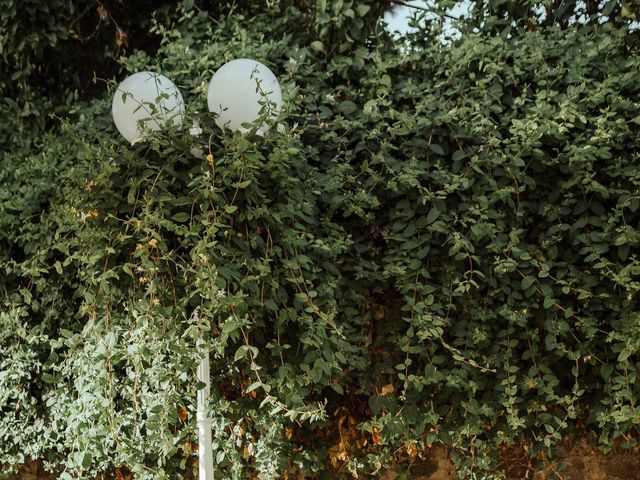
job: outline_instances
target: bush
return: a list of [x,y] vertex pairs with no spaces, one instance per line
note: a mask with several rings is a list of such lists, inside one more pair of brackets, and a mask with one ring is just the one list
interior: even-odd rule
[[[638,427],[639,251],[640,211],[638,42],[628,25],[611,22],[568,28],[553,26],[497,32],[465,30],[458,40],[441,41],[444,23],[435,21],[401,44],[380,29],[376,7],[350,1],[312,7],[271,4],[261,12],[234,11],[212,22],[205,11],[183,5],[173,25],[155,24],[163,40],[155,58],[139,51],[121,61],[128,71],[157,69],[177,83],[186,99],[189,122],[198,117],[205,133],[195,140],[184,131],[165,131],[132,148],[119,138],[108,114],[113,83],[103,98],[72,106],[58,128],[0,158],[0,248],[2,275],[0,410],[1,463],[13,467],[29,456],[40,459],[61,478],[92,478],[128,469],[138,478],[171,478],[193,467],[196,383],[194,373],[204,337],[212,353],[214,455],[221,478],[278,478],[296,470],[326,478],[374,474],[396,463],[411,462],[431,443],[453,446],[461,469],[489,468],[494,447],[533,440],[534,452],[549,448],[582,424],[605,446]],[[286,104],[280,126],[260,141],[216,129],[205,107],[206,84],[217,67],[233,57],[257,58],[278,73]],[[204,156],[193,156],[194,140]]]

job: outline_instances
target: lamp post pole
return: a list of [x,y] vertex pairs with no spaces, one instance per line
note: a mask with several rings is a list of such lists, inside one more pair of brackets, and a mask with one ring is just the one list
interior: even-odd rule
[[[205,348],[204,355],[202,360],[197,369],[197,380],[205,384],[204,388],[197,391],[197,416],[199,447],[199,480],[214,480],[213,467],[212,444],[212,421],[207,414],[207,405],[210,394],[209,350]],[[201,345],[205,343],[201,341]]]

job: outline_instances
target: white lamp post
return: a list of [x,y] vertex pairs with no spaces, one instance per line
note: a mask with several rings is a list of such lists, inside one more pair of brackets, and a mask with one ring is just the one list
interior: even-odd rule
[[[159,130],[167,125],[181,125],[184,117],[185,110],[183,98],[174,84],[165,76],[149,72],[138,72],[126,78],[118,87],[112,101],[112,114],[115,125],[124,138],[133,144],[144,139],[145,135],[152,131]],[[206,384],[197,394],[197,418],[199,443],[199,480],[214,480],[213,469],[211,419],[207,416],[206,407],[210,394],[209,354],[205,342],[201,341],[199,346],[205,346],[204,357],[197,369],[197,380]]]
[[[252,123],[262,117],[274,120],[277,116],[282,104],[281,90],[277,79],[270,69],[258,61],[249,59],[236,59],[225,64],[217,70],[210,81],[207,98],[209,111],[216,114],[216,123],[222,128],[227,128],[244,132],[248,131],[244,124]],[[263,136],[270,127],[266,122],[259,126],[256,133]]]
[[[210,111],[217,114],[216,122],[220,127],[245,132],[249,130],[243,124],[253,123],[261,118],[273,120],[278,116],[282,103],[281,89],[275,75],[262,63],[249,59],[238,59],[227,63],[217,70],[210,82],[208,90],[208,106]],[[143,139],[151,131],[159,130],[167,125],[182,125],[185,112],[184,101],[177,87],[165,76],[150,72],[138,72],[126,78],[118,87],[112,101],[112,114],[115,125],[124,138],[133,144]],[[205,385],[197,394],[197,418],[199,442],[199,480],[214,480],[212,442],[212,420],[207,414],[206,408],[210,395],[209,351],[205,341],[201,339],[197,346],[203,347],[203,358],[197,369],[197,379]],[[264,121],[255,132],[262,136],[271,127]],[[195,135],[199,129],[194,127],[191,133]]]
[[205,384],[204,388],[198,391],[197,396],[197,417],[199,446],[199,480],[214,480],[212,446],[212,420],[207,414],[206,408],[210,395],[209,350],[205,343],[202,339],[200,343],[205,347],[203,359],[197,369],[197,375],[198,381]]

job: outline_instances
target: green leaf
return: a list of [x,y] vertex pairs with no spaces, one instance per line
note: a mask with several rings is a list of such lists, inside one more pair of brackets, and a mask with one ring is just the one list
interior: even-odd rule
[[302,292],[300,292],[295,294],[295,299],[300,302],[302,303],[306,303],[308,301],[309,297],[306,293]]
[[223,324],[222,329],[222,333],[228,334],[238,329],[239,329],[240,325],[239,325],[238,321],[234,320],[235,319],[230,319]]
[[452,160],[454,161],[458,161],[463,159],[466,155],[464,151],[462,150],[456,150],[452,155]]
[[524,291],[525,290],[529,289],[536,281],[535,277],[531,276],[526,276],[522,279],[521,283],[521,287]]
[[176,214],[171,218],[177,222],[185,222],[190,219],[190,215],[184,212],[181,212]]
[[358,106],[353,102],[349,100],[348,100],[341,102],[338,107],[339,111],[346,115],[352,114],[358,110]]
[[426,218],[426,222],[424,226],[426,226],[430,225],[435,222],[440,215],[441,214],[440,210],[434,207],[429,210],[429,211]]
[[429,149],[434,153],[440,156],[444,156],[445,154],[445,152],[442,146],[439,144],[430,143],[429,145]]
[[253,182],[249,179],[241,182],[237,182],[232,185],[235,188],[243,189],[250,185]]
[[244,391],[247,393],[248,393],[255,390],[263,385],[260,381],[257,381],[253,383]]
[[602,10],[602,14],[606,16],[610,16],[614,9],[617,4],[618,4],[619,0],[609,0],[604,6]]
[[618,362],[625,362],[634,352],[631,348],[625,347],[620,353],[618,357]]
[[344,395],[344,391],[341,385],[336,383],[331,383],[330,386],[334,391],[340,395]]
[[92,457],[91,453],[87,452],[85,452],[82,457],[81,464],[81,465],[85,470],[89,468],[91,466],[92,462]]
[[360,3],[356,5],[356,12],[360,17],[364,17],[371,9],[372,8],[368,5]]
[[234,362],[238,361],[246,356],[249,350],[249,346],[245,345],[241,345],[236,351],[234,355]]

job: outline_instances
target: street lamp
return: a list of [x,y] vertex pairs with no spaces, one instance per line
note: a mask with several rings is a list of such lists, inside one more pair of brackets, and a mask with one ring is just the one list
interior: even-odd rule
[[[210,81],[207,98],[209,111],[216,115],[215,121],[219,127],[248,132],[252,123],[262,120],[255,132],[262,137],[268,131],[272,122],[276,119],[282,104],[281,89],[275,76],[268,67],[259,62],[249,59],[237,59],[227,63],[217,70]],[[112,101],[112,114],[115,125],[124,138],[133,144],[144,139],[149,133],[171,125],[180,126],[184,120],[185,109],[183,98],[174,83],[163,75],[150,72],[138,72],[128,77],[118,86]],[[214,480],[212,450],[212,419],[207,415],[206,408],[210,395],[209,351],[202,338],[198,343],[198,347],[204,347],[203,357],[197,369],[197,379],[205,385],[197,394],[197,418],[199,442],[199,480]]]

